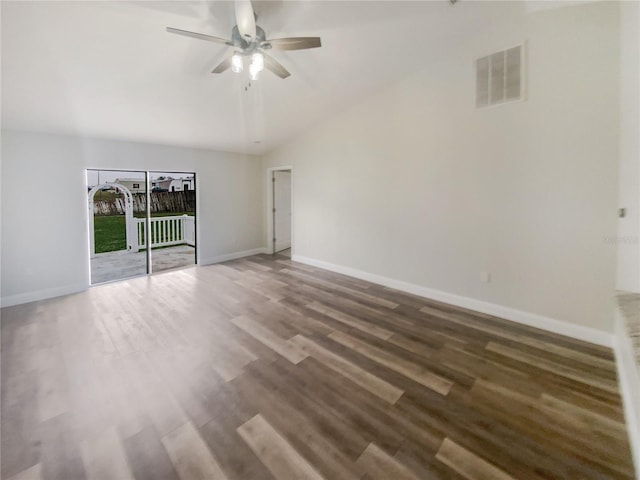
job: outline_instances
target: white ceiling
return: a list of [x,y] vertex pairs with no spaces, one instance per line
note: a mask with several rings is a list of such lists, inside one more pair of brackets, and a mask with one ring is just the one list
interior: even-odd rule
[[322,48],[302,51],[271,53],[293,74],[285,81],[266,71],[247,91],[247,74],[210,74],[211,69],[230,52],[226,46],[166,33],[167,26],[228,38],[234,22],[233,3],[218,0],[211,2],[152,2],[148,1],[74,2],[2,2],[2,116],[3,128],[198,147],[229,151],[263,153],[390,83],[428,65],[430,52],[446,48],[447,43],[468,35],[478,35],[501,16],[519,14],[526,9],[515,2],[485,2],[461,1],[453,6],[447,1],[254,1],[259,23],[269,38],[292,36],[322,36]]

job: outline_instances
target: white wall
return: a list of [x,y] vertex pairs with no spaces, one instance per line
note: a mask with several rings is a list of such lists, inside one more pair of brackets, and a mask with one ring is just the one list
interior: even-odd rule
[[[620,158],[619,183],[619,206],[627,209],[627,216],[618,220],[618,247],[616,287],[620,290],[640,292],[640,2],[621,2],[620,11]],[[618,310],[615,325],[615,344],[619,383],[625,409],[625,415],[636,472],[636,477],[640,479],[640,378],[628,326]]]
[[618,250],[617,289],[640,293],[640,94],[640,3],[636,1],[621,2],[620,91],[620,161],[619,184],[619,207],[626,208],[627,216],[618,221]]
[[[265,156],[263,168],[292,164],[294,200],[294,255],[373,274],[570,323],[595,333],[612,330],[611,296],[615,286],[616,247],[606,240],[616,235],[619,98],[618,52],[619,48],[618,4],[595,3],[533,13],[510,23],[495,22],[490,31],[446,45],[440,58],[424,58],[425,69],[382,91]],[[528,45],[528,101],[480,110],[474,109],[474,58],[526,41]],[[491,284],[480,283],[483,270],[492,274]]]
[[161,171],[193,171],[197,173],[198,249],[199,263],[207,264],[234,253],[264,247],[263,212],[264,185],[259,158],[252,156],[183,148],[52,135],[2,131],[2,188],[1,197],[2,215],[1,290],[3,306],[85,289],[89,284],[89,257],[85,168],[156,170]]

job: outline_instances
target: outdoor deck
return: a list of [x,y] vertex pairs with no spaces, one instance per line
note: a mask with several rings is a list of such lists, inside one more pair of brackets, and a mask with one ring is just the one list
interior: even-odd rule
[[[118,251],[97,254],[91,261],[91,283],[94,284],[146,274],[146,251],[132,253],[122,250]],[[153,272],[157,272],[195,264],[195,249],[187,245],[171,247],[152,250],[152,258]]]

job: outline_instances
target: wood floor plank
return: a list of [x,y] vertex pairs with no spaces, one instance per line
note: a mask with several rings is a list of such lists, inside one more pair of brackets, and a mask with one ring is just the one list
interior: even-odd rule
[[288,273],[304,279],[314,284],[323,286],[339,292],[345,293],[350,296],[360,299],[372,304],[392,309],[396,308],[399,304],[384,298],[366,293],[355,288],[344,286],[337,283],[320,279],[318,275],[309,275],[305,273],[291,270],[285,270],[281,273]]
[[299,309],[290,307],[286,302],[291,292],[287,291],[287,295],[279,302],[266,302],[257,306],[251,307],[252,316],[261,320],[277,323],[281,328],[285,328],[287,332],[284,338],[290,338],[296,334],[300,333],[306,336],[316,334],[325,335],[334,330],[325,323],[318,321],[308,317],[305,309]]
[[513,381],[518,383],[519,387],[523,383],[527,383],[531,384],[531,376],[524,372],[480,355],[476,352],[473,352],[463,348],[457,348],[447,345],[434,354],[434,358],[442,364],[465,373],[475,378],[488,379],[498,378],[503,380],[508,383]]
[[297,334],[290,342],[296,346],[307,355],[311,355],[329,368],[346,377],[375,395],[392,404],[396,402],[403,394],[402,390],[375,376],[345,359],[333,353],[307,338]]
[[[474,410],[475,404],[470,405],[468,391],[454,387],[448,396],[443,397],[434,393],[427,397],[423,395],[413,396],[409,394],[402,397],[396,406],[403,416],[409,418],[417,429],[429,429],[439,436],[439,441],[431,452],[435,455],[441,446],[443,439],[448,437],[457,442],[464,441],[465,447],[489,460],[500,468],[510,473],[516,478],[525,478],[529,480],[541,480],[551,477],[547,472],[560,472],[559,478],[572,478],[576,475],[564,475],[565,469],[559,469],[557,464],[546,449],[540,448],[540,441],[533,442],[519,430],[496,420],[487,425],[488,417]],[[415,446],[409,445],[408,452],[415,451]]]
[[469,480],[515,480],[514,478],[488,462],[446,437],[441,447],[437,453],[436,458],[443,463]]
[[381,326],[387,325],[391,323],[396,323],[400,325],[411,326],[416,325],[413,321],[405,316],[396,314],[394,309],[387,309],[381,308],[376,305],[371,305],[358,299],[353,299],[334,291],[329,287],[325,287],[314,285],[308,282],[303,281],[298,284],[293,284],[289,285],[289,289],[295,292],[306,295],[312,302],[317,302],[326,306],[332,307],[343,313],[369,321],[375,320]]
[[275,480],[268,470],[258,459],[236,431],[236,427],[248,419],[239,420],[235,415],[220,415],[200,428],[200,433],[204,440],[218,460],[221,466],[230,480]]
[[[602,434],[573,415],[573,409],[567,410],[555,411],[514,390],[479,380],[470,392],[474,407],[482,411],[491,411],[493,416],[524,431],[539,442],[544,442],[553,448],[549,456],[555,456],[560,452],[568,460],[573,457],[581,464],[590,467],[583,475],[592,475],[596,478],[623,478],[631,472],[632,468],[625,460],[629,455],[626,448],[628,444],[619,435],[610,437]],[[595,450],[590,447],[594,444],[601,444],[600,448]]]
[[362,466],[368,475],[373,480],[419,480],[419,478],[405,466],[400,463],[377,446],[371,442],[356,462]]
[[585,372],[581,372],[559,364],[548,361],[542,357],[532,355],[522,351],[493,342],[489,342],[486,348],[487,350],[524,362],[541,369],[552,373],[558,375],[613,393],[618,391],[616,380],[611,381],[595,378]]
[[[335,376],[334,372],[325,367],[313,358],[309,357],[295,368],[288,362],[277,361],[270,364],[260,363],[253,364],[248,373],[248,378],[254,389],[258,382],[262,389],[259,394],[262,400],[269,399],[269,409],[258,405],[257,410],[277,421],[283,414],[287,421],[273,426],[285,433],[291,427],[296,440],[300,425],[308,425],[301,443],[317,452],[316,457],[321,461],[314,463],[323,473],[322,467],[325,463],[346,468],[342,470],[327,471],[326,476],[348,477],[350,472],[348,467],[354,459],[358,457],[372,438],[388,441],[396,445],[400,442],[398,435],[390,435],[391,440],[379,429],[377,422],[369,422],[369,417],[363,414],[359,408],[353,408],[352,403],[358,403],[357,399],[350,395],[351,402],[344,398],[349,392],[343,388],[341,396],[325,388],[317,388],[319,379],[328,375]],[[277,388],[288,401],[284,409],[278,397],[271,393]],[[365,393],[351,382],[345,382],[361,393]]]
[[[283,321],[288,323],[296,328],[300,334],[307,336],[318,335],[326,336],[335,330],[327,324],[305,315],[305,312],[297,312],[298,314],[294,319],[288,318],[284,318]],[[286,297],[283,301],[283,305],[290,298]]]
[[522,335],[518,335],[514,345],[517,346],[526,345],[535,349],[535,353],[542,352],[550,353],[557,356],[566,358],[569,361],[579,363],[588,366],[611,372],[615,372],[616,367],[614,359],[608,359],[574,349],[569,348],[547,341],[543,341],[536,338],[532,338]]
[[165,384],[153,368],[147,356],[143,354],[133,354],[123,358],[124,371],[132,388],[129,394],[129,402],[138,404],[149,418],[159,435],[162,436],[187,422],[188,418],[174,397],[167,388]]
[[[368,444],[374,441],[378,445],[391,451],[398,449],[407,438],[420,445],[423,450],[431,450],[434,454],[442,440],[442,436],[435,434],[431,429],[417,428],[411,419],[398,414],[396,408],[390,408],[388,403],[341,375],[334,375],[331,370],[311,356],[304,362],[299,365],[298,372],[291,372],[287,374],[296,376],[295,387],[301,389],[304,394],[318,403],[316,410],[323,410],[332,416],[336,416],[344,426],[353,429],[352,436],[359,437],[363,440],[349,439],[349,450],[354,449],[352,456],[355,461]],[[323,420],[319,428],[328,423]],[[338,444],[345,444],[345,439]],[[351,438],[347,434],[344,438]],[[322,378],[321,382],[315,381]]]
[[322,379],[322,388],[316,387],[313,381],[308,382],[306,390],[308,395],[318,399],[322,403],[320,408],[331,409],[346,425],[350,425],[360,433],[365,441],[353,456],[354,460],[359,456],[369,442],[374,442],[388,451],[396,451],[407,437],[428,448],[441,444],[441,438],[433,438],[433,431],[414,428],[413,424],[398,415],[395,406],[391,406],[386,402],[367,390],[360,388],[343,375],[335,375],[323,364],[311,357],[302,364],[304,371],[299,371],[296,386],[308,379],[314,379],[318,378]]
[[386,329],[377,326],[368,322],[363,321],[357,318],[317,302],[312,302],[306,306],[313,310],[328,316],[346,325],[360,330],[385,340],[389,338],[392,334],[392,332]]
[[[179,480],[179,478],[155,428],[149,426],[133,436],[124,440],[124,444],[131,469],[136,480]],[[76,477],[65,477],[71,479]]]
[[221,335],[221,329],[215,324],[211,322],[209,325],[201,327],[201,330],[211,331],[210,337],[204,342],[199,340],[191,342],[191,349],[197,351],[200,356],[201,363],[210,365],[213,369],[223,380],[228,382],[242,373],[245,366],[259,358],[250,351],[250,350],[242,346],[234,339],[229,337],[225,338]]
[[238,361],[227,355],[219,355],[214,362],[210,363],[212,367],[221,378],[227,382],[232,380],[243,373],[243,368],[250,362],[246,361]]
[[456,472],[452,470],[444,464],[436,459],[434,455],[425,455],[423,450],[415,445],[406,442],[396,453],[394,457],[398,462],[415,472],[419,479],[438,480],[463,480],[464,478]]
[[133,394],[135,388],[127,374],[127,366],[123,359],[117,356],[104,364],[99,380],[99,393],[103,398],[108,399],[106,403],[106,413],[115,424],[118,431],[123,438],[135,435],[151,423],[146,413],[146,408],[142,403],[137,395]]
[[[217,386],[224,381],[216,376],[213,369],[209,364],[200,362],[194,358],[193,349],[185,348],[179,348],[175,350],[150,352],[148,356],[155,372],[162,378],[163,384],[167,386],[171,398],[175,399],[180,412],[169,412],[177,416],[182,412],[198,427],[210,421],[214,414],[213,401],[207,394],[217,392]],[[171,402],[167,401],[166,406],[172,407]],[[179,357],[182,361],[176,361]]]
[[37,464],[15,475],[11,476],[8,480],[42,480],[42,471],[41,464]]
[[555,397],[546,393],[542,393],[541,398],[541,408],[548,408],[560,412],[572,412],[578,422],[582,423],[585,428],[596,431],[613,438],[619,438],[627,429],[622,421],[613,420],[608,417],[571,403]]
[[292,344],[276,335],[272,332],[265,328],[257,322],[245,316],[232,318],[231,322],[265,345],[294,364],[301,362],[307,355],[303,353]]
[[256,269],[267,272],[268,271],[274,270],[270,267],[255,261],[247,260],[242,260],[241,263],[246,264],[248,267]]
[[[245,396],[251,398],[251,402],[264,418],[268,418],[271,426],[322,476],[326,478],[338,478],[346,480],[359,480],[361,474],[353,463],[353,458],[347,456],[345,450],[339,446],[354,439],[352,435],[343,436],[345,431],[336,426],[332,416],[322,415],[322,420],[310,409],[304,398],[293,389],[287,389],[277,396],[273,393],[283,382],[283,373],[292,370],[290,363],[280,360],[276,363],[285,366],[276,373],[267,365],[254,364],[248,374],[236,382]],[[289,399],[286,405],[281,402],[282,395]]]
[[358,352],[374,361],[391,369],[442,395],[447,395],[453,384],[451,381],[430,372],[418,366],[388,353],[376,347],[374,347],[347,334],[340,332],[333,332],[328,337],[339,343]]
[[134,479],[127,461],[121,441],[115,429],[111,427],[96,438],[86,440],[82,442],[82,454],[87,480],[105,480],[109,479],[130,480]]
[[162,442],[178,474],[182,480],[227,480],[226,476],[199,434],[191,423],[187,423],[161,438]]
[[254,452],[273,474],[277,479],[316,480],[323,480],[323,478],[261,415],[257,415],[239,427],[237,431]]
[[285,287],[272,284],[260,279],[250,279],[244,278],[241,280],[236,280],[235,283],[240,286],[246,289],[259,294],[267,298],[272,301],[279,301],[286,297]]
[[[500,339],[506,339],[546,351],[550,351],[576,359],[580,359],[588,363],[595,362],[600,366],[613,364],[613,358],[610,353],[604,355],[602,348],[593,344],[589,344],[527,326],[503,320],[484,314],[442,304],[428,305],[423,307],[419,310],[424,313],[470,329],[478,333],[482,332],[493,337],[491,340]],[[570,344],[572,348],[563,348],[563,344]],[[605,361],[604,363],[598,362],[597,358]],[[585,359],[592,356],[591,361]],[[584,353],[587,349],[591,353]],[[574,348],[579,346],[581,350]],[[427,303],[435,303],[431,301]]]
[[80,449],[80,445],[73,424],[70,412],[49,419],[39,425],[38,429],[41,446],[41,458],[43,478],[48,479],[63,479],[84,480],[86,475]]
[[389,342],[406,350],[414,353],[424,358],[429,358],[438,351],[431,347],[427,346],[422,342],[410,339],[405,336],[397,334],[394,334],[386,340]]
[[[12,403],[1,404],[1,427],[0,432],[2,440],[1,445],[2,458],[1,467],[2,478],[6,478],[18,473],[39,462],[40,456],[40,445],[37,441],[38,416],[37,403],[37,372],[31,371],[17,377],[17,381],[13,384]],[[8,379],[3,375],[3,383]]]

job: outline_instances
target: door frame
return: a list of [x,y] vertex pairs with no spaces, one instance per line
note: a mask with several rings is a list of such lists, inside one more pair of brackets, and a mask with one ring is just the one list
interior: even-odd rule
[[294,167],[290,166],[268,167],[266,171],[266,179],[267,185],[266,192],[267,196],[266,207],[267,223],[266,252],[274,255],[275,245],[273,241],[275,228],[274,223],[274,214],[273,210],[274,206],[274,187],[273,176],[275,171],[291,171],[291,256],[293,257],[295,250],[295,196]]

